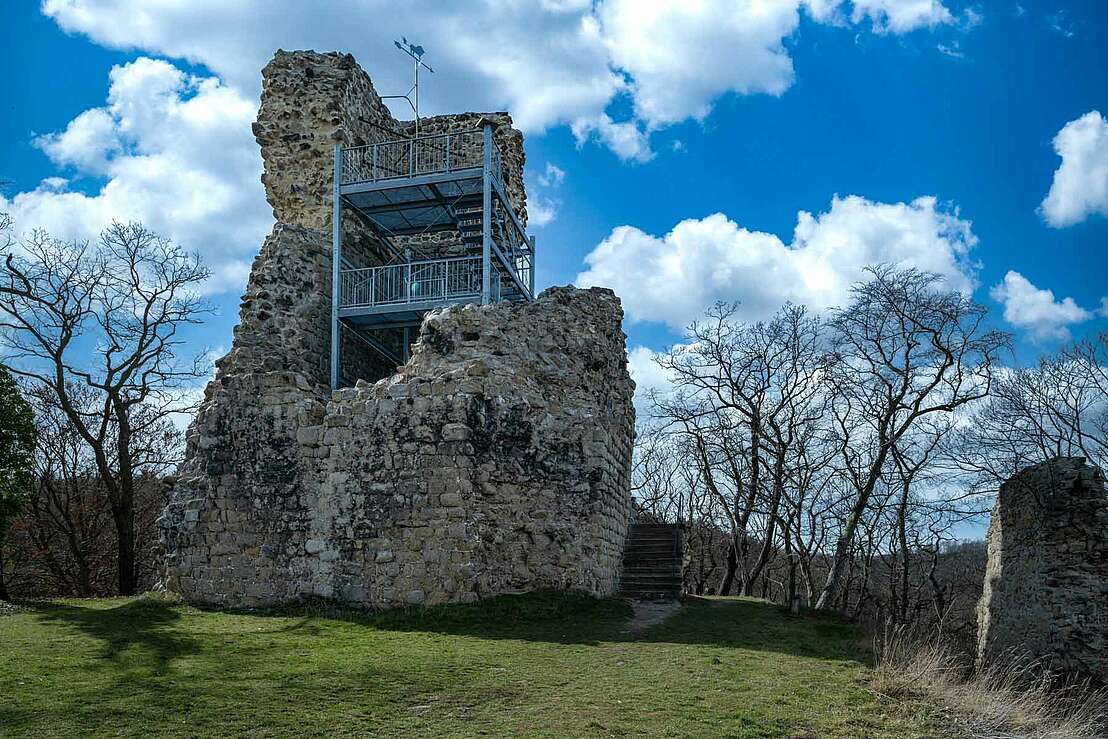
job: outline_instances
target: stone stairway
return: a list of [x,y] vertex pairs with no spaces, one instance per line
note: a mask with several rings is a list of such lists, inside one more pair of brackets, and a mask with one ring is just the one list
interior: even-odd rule
[[682,582],[683,546],[680,529],[677,525],[659,524],[633,524],[629,529],[624,550],[623,568],[619,592],[624,597],[638,599],[675,599],[681,596]]

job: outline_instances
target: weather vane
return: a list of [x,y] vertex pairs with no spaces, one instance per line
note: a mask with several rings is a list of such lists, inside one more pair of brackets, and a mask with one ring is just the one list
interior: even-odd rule
[[383,99],[403,99],[407,101],[415,113],[415,136],[419,134],[419,78],[420,66],[426,69],[433,74],[435,70],[422,61],[426,50],[421,46],[410,42],[403,36],[401,41],[394,41],[395,46],[413,60],[414,81],[407,93],[403,95],[382,96]]

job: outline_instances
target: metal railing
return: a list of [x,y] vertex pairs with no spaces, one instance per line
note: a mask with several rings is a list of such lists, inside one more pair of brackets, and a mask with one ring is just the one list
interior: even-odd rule
[[534,259],[533,243],[509,211],[507,206],[499,201],[494,202],[493,237],[509,264],[509,268],[516,274],[524,285],[530,285]]
[[[495,247],[490,266],[490,301],[518,297],[520,291],[528,298],[533,292],[534,255],[533,242],[507,202],[502,153],[493,141],[490,127],[482,129],[436,134],[342,149],[337,174],[342,185],[368,182],[401,180],[425,175],[465,170],[468,178],[483,171],[488,140],[493,193],[485,199],[491,206],[488,235]],[[341,271],[339,297],[341,307],[354,308],[416,303],[467,302],[482,295],[482,257],[472,256],[424,259],[413,262]],[[481,208],[464,207],[454,216],[463,235],[480,226]]]
[[[346,185],[449,172],[483,167],[484,135],[481,129],[422,136],[414,138],[381,142],[357,147],[342,148],[341,184]],[[493,145],[493,173],[498,179],[502,179],[501,155],[498,147]]]
[[[386,306],[431,302],[455,302],[480,298],[482,283],[482,257],[458,257],[346,270],[341,271],[340,308]],[[499,298],[499,279],[493,281],[494,300]]]

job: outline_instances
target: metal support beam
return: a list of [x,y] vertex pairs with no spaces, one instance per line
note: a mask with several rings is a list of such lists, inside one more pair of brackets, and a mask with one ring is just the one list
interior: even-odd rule
[[340,377],[340,350],[341,342],[339,316],[342,256],[341,237],[342,208],[341,203],[342,149],[341,144],[335,144],[334,151],[332,229],[332,297],[331,324],[331,361],[330,374],[331,386],[333,390],[338,388]]
[[530,252],[529,291],[531,300],[534,300],[535,296],[536,261],[535,241],[535,237],[533,234],[530,238]]
[[401,359],[401,364],[406,364],[410,358],[410,344],[411,338],[410,333],[411,329],[409,325],[403,328]]
[[520,221],[516,213],[506,192],[499,181],[493,180],[495,191],[505,211],[515,226],[521,237],[530,243],[526,230]]
[[[512,264],[504,254],[495,241],[490,241],[492,254],[502,266],[515,286],[522,294],[527,295],[527,286],[521,281]],[[496,279],[501,279],[498,274]]]
[[[531,265],[531,273],[527,290],[520,289],[527,295],[529,300],[534,298],[534,271],[535,237],[528,235],[511,204],[510,200],[500,181],[494,178],[493,182],[494,194],[511,221],[504,226],[509,228],[513,223],[521,238],[525,241],[530,251]],[[514,277],[514,267],[508,270]],[[519,283],[518,277],[515,282]]]
[[491,123],[485,122],[483,126],[484,155],[483,166],[482,261],[482,304],[490,303],[491,283],[491,245],[492,237],[491,233],[492,203],[492,162],[493,128]]
[[390,363],[398,366],[404,363],[400,359],[391,349],[377,339],[365,334],[353,327],[347,326],[352,337],[360,340]]

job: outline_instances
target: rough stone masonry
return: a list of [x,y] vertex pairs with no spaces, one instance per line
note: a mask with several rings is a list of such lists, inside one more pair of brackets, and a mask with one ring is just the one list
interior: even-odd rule
[[988,561],[983,595],[979,605],[978,666],[1033,660],[1053,673],[1084,678],[1108,686],[1108,496],[1102,471],[1085,463],[1085,458],[1058,458],[1024,469],[1002,485],[992,515],[988,538]]
[[[630,507],[630,466],[634,417],[619,299],[606,289],[549,288],[533,303],[455,307],[431,314],[424,321],[410,361],[383,379],[332,393],[328,387],[332,143],[359,144],[405,135],[411,124],[392,119],[364,73],[348,55],[280,51],[264,71],[263,98],[255,131],[266,164],[263,180],[277,220],[252,269],[231,351],[221,360],[188,436],[186,458],[161,523],[166,550],[165,588],[195,602],[250,608],[319,595],[376,608],[473,600],[501,593],[540,589],[573,589],[608,595],[617,584]],[[495,120],[514,204],[524,218],[522,139],[506,114],[467,114],[421,120],[421,131],[473,127],[481,119]],[[376,245],[363,223],[343,224],[344,231],[365,241],[363,259],[374,264]]]

